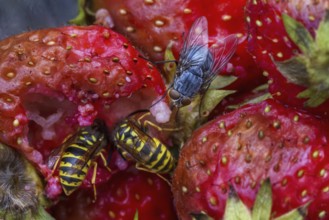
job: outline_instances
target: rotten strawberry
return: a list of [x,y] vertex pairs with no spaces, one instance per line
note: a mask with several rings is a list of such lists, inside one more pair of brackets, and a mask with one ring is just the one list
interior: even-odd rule
[[193,213],[205,213],[215,219],[223,218],[225,204],[230,186],[234,187],[237,193],[245,205],[249,208],[253,206],[260,183],[265,179],[270,178],[273,195],[272,217],[278,217],[296,208],[307,205],[307,219],[329,219],[329,177],[328,173],[329,161],[328,131],[329,127],[328,122],[284,106],[272,99],[255,104],[251,104],[219,117],[208,123],[194,132],[182,149],[173,181],[173,191],[178,214],[181,219],[190,219]]
[[67,27],[41,30],[26,33],[8,38],[0,42],[0,74],[0,121],[0,141],[16,148],[25,155],[27,159],[34,163],[45,177],[50,178],[51,168],[46,165],[47,158],[52,154],[54,149],[61,146],[64,138],[75,133],[78,127],[91,125],[96,118],[103,120],[109,128],[119,120],[137,109],[147,108],[156,97],[162,95],[165,90],[160,74],[152,65],[143,59],[139,58],[139,54],[129,43],[125,38],[109,29],[98,26],[91,26],[87,27]]

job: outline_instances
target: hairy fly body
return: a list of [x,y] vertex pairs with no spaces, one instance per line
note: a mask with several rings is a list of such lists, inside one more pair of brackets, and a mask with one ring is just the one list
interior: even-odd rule
[[191,103],[192,98],[198,94],[203,94],[208,88],[210,84],[219,72],[228,62],[233,55],[235,53],[238,41],[236,35],[230,35],[221,41],[219,41],[209,47],[208,42],[208,25],[206,17],[199,17],[193,24],[189,32],[184,40],[183,48],[181,50],[176,72],[173,83],[169,92],[170,97],[174,106],[179,107],[185,106]]

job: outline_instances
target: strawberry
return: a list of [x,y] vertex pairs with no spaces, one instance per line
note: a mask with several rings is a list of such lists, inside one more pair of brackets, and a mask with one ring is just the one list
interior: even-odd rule
[[37,165],[39,170],[46,178],[50,177],[51,170],[46,164],[46,159],[51,156],[54,149],[60,146],[64,138],[76,132],[77,127],[90,125],[96,117],[103,120],[110,129],[117,121],[136,109],[149,107],[155,97],[162,95],[165,90],[160,74],[152,65],[143,59],[139,58],[139,54],[125,38],[109,29],[100,26],[78,27],[70,26],[60,28],[48,29],[30,32],[8,38],[0,42],[0,71],[1,75],[0,84],[0,141],[18,149],[33,163]]
[[324,115],[328,115],[329,100],[327,102],[329,85],[326,81],[328,65],[328,55],[329,47],[327,43],[328,23],[328,14],[325,9],[329,6],[327,1],[302,1],[298,0],[292,1],[277,1],[273,0],[267,1],[257,0],[248,2],[246,9],[246,19],[248,23],[250,35],[248,43],[248,48],[255,60],[266,72],[269,78],[269,89],[275,99],[277,99],[286,104],[304,109],[315,114]]
[[192,24],[198,17],[205,16],[209,24],[209,42],[213,43],[231,34],[236,34],[241,38],[236,53],[231,60],[227,68],[222,71],[223,74],[237,76],[239,79],[230,86],[230,89],[237,89],[242,90],[252,88],[260,83],[264,81],[261,70],[257,67],[252,58],[246,50],[247,44],[246,38],[247,34],[244,17],[244,7],[247,0],[239,0],[232,2],[227,1],[209,0],[206,4],[197,0],[181,1],[183,0],[167,1],[162,1],[146,0],[142,2],[131,0],[120,1],[106,0],[93,0],[94,9],[105,8],[109,11],[115,25],[115,30],[125,35],[147,55],[152,61],[164,60],[164,53],[166,48],[172,40],[174,42],[173,49],[177,61],[179,52],[182,46],[182,36],[187,34]]
[[96,201],[93,204],[93,192],[89,190],[81,190],[70,197],[66,200],[62,201],[55,206],[50,211],[57,220],[65,219],[76,220],[74,219],[89,220],[110,220],[114,219],[119,220],[132,220],[138,211],[138,219],[152,219],[175,220],[177,218],[173,204],[172,194],[169,186],[166,181],[154,174],[138,170],[131,166],[127,169],[116,173],[109,181],[98,186],[97,188],[99,195]]
[[182,149],[176,170],[173,179],[173,191],[178,214],[181,219],[190,219],[192,214],[205,213],[215,219],[222,219],[230,185],[236,189],[237,193],[245,205],[250,209],[253,205],[260,183],[269,178],[272,187],[273,195],[272,217],[276,217],[301,206],[308,204],[306,219],[329,219],[329,177],[328,173],[329,165],[329,137],[328,133],[329,125],[327,121],[284,106],[275,100],[269,99],[256,104],[247,105],[211,121],[194,132]]

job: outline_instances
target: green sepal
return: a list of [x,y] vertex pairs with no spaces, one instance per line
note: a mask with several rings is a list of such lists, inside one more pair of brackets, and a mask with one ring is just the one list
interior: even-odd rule
[[209,89],[221,89],[231,84],[239,78],[236,77],[231,75],[227,76],[223,75],[217,75],[211,83],[209,87]]
[[252,220],[259,220],[270,219],[272,206],[272,195],[271,184],[269,179],[266,179],[261,186],[257,194],[256,198],[252,211]]
[[329,50],[329,39],[328,35],[329,31],[329,10],[327,9],[325,13],[325,16],[321,23],[320,21],[319,27],[316,33],[316,43],[318,48],[320,49],[327,48],[325,49]]
[[307,107],[316,107],[320,105],[326,101],[329,97],[329,91],[324,91],[313,89],[312,87],[310,88],[305,90],[301,92],[297,95],[297,98],[301,98],[308,99],[304,102],[304,106]]
[[28,218],[26,219],[41,220],[55,220],[55,218],[53,217],[40,205],[38,209],[38,211],[34,216],[33,214],[33,218]]
[[174,56],[172,51],[173,41],[170,41],[169,44],[168,44],[164,54],[164,60],[169,62],[166,62],[163,67],[165,73],[165,77],[167,82],[173,82],[177,67],[175,62],[174,61],[176,60]]
[[173,133],[173,137],[176,146],[182,146],[185,141],[189,138],[193,131],[199,127],[206,122],[209,114],[222,100],[222,99],[236,91],[230,90],[212,90],[208,89],[205,94],[201,95],[200,94],[193,98],[191,104],[182,107],[178,109],[177,116],[177,123],[184,128],[180,131]]
[[314,45],[314,40],[309,32],[302,23],[301,23],[297,21],[293,18],[286,14],[282,14],[282,18],[284,25],[289,37],[299,48],[304,54],[309,54],[311,51]]
[[189,214],[191,215],[193,220],[214,220],[213,218],[209,216],[205,213],[203,212],[199,212],[201,213],[193,213]]
[[249,104],[255,104],[263,101],[269,99],[273,98],[271,94],[267,92],[267,93],[261,95],[251,99],[245,101],[236,105],[231,105],[226,108],[231,109],[232,109],[232,110],[240,108],[242,106]]
[[224,90],[208,89],[204,95],[202,102],[201,101],[200,111],[202,114],[202,116],[208,116],[211,111],[227,96],[236,92],[235,90]]
[[223,220],[252,220],[251,214],[249,210],[243,203],[238,196],[235,190],[231,185],[230,188],[230,189],[226,203],[225,211],[224,215]]
[[86,0],[78,0],[78,15],[74,18],[68,21],[70,22],[67,23],[81,26],[88,25],[87,16],[86,9],[85,11],[86,5]]
[[307,208],[309,204],[309,203],[306,204],[298,208],[294,209],[291,211],[285,214],[274,219],[275,220],[304,220],[307,214]]
[[310,86],[310,79],[306,64],[304,63],[302,58],[297,56],[288,60],[281,62],[276,61],[272,59],[278,69],[285,78],[290,82],[298,85],[305,86],[305,87]]
[[177,113],[177,123],[183,128],[181,131],[175,132],[173,134],[174,145],[182,147],[184,143],[191,135],[193,131],[201,125],[201,121],[199,116],[199,108],[201,100],[201,96],[197,95],[192,101],[190,105],[184,106],[180,108],[179,109]]
[[139,217],[138,210],[137,208],[134,216],[134,219],[132,220],[139,220]]

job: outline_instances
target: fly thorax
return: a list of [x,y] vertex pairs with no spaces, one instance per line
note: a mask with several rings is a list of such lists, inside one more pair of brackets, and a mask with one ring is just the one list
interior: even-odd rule
[[182,72],[182,73],[179,77],[178,76],[174,82],[173,89],[174,89],[179,92],[182,96],[185,96],[191,98],[196,95],[199,91],[203,83],[202,72],[201,68],[191,68]]

